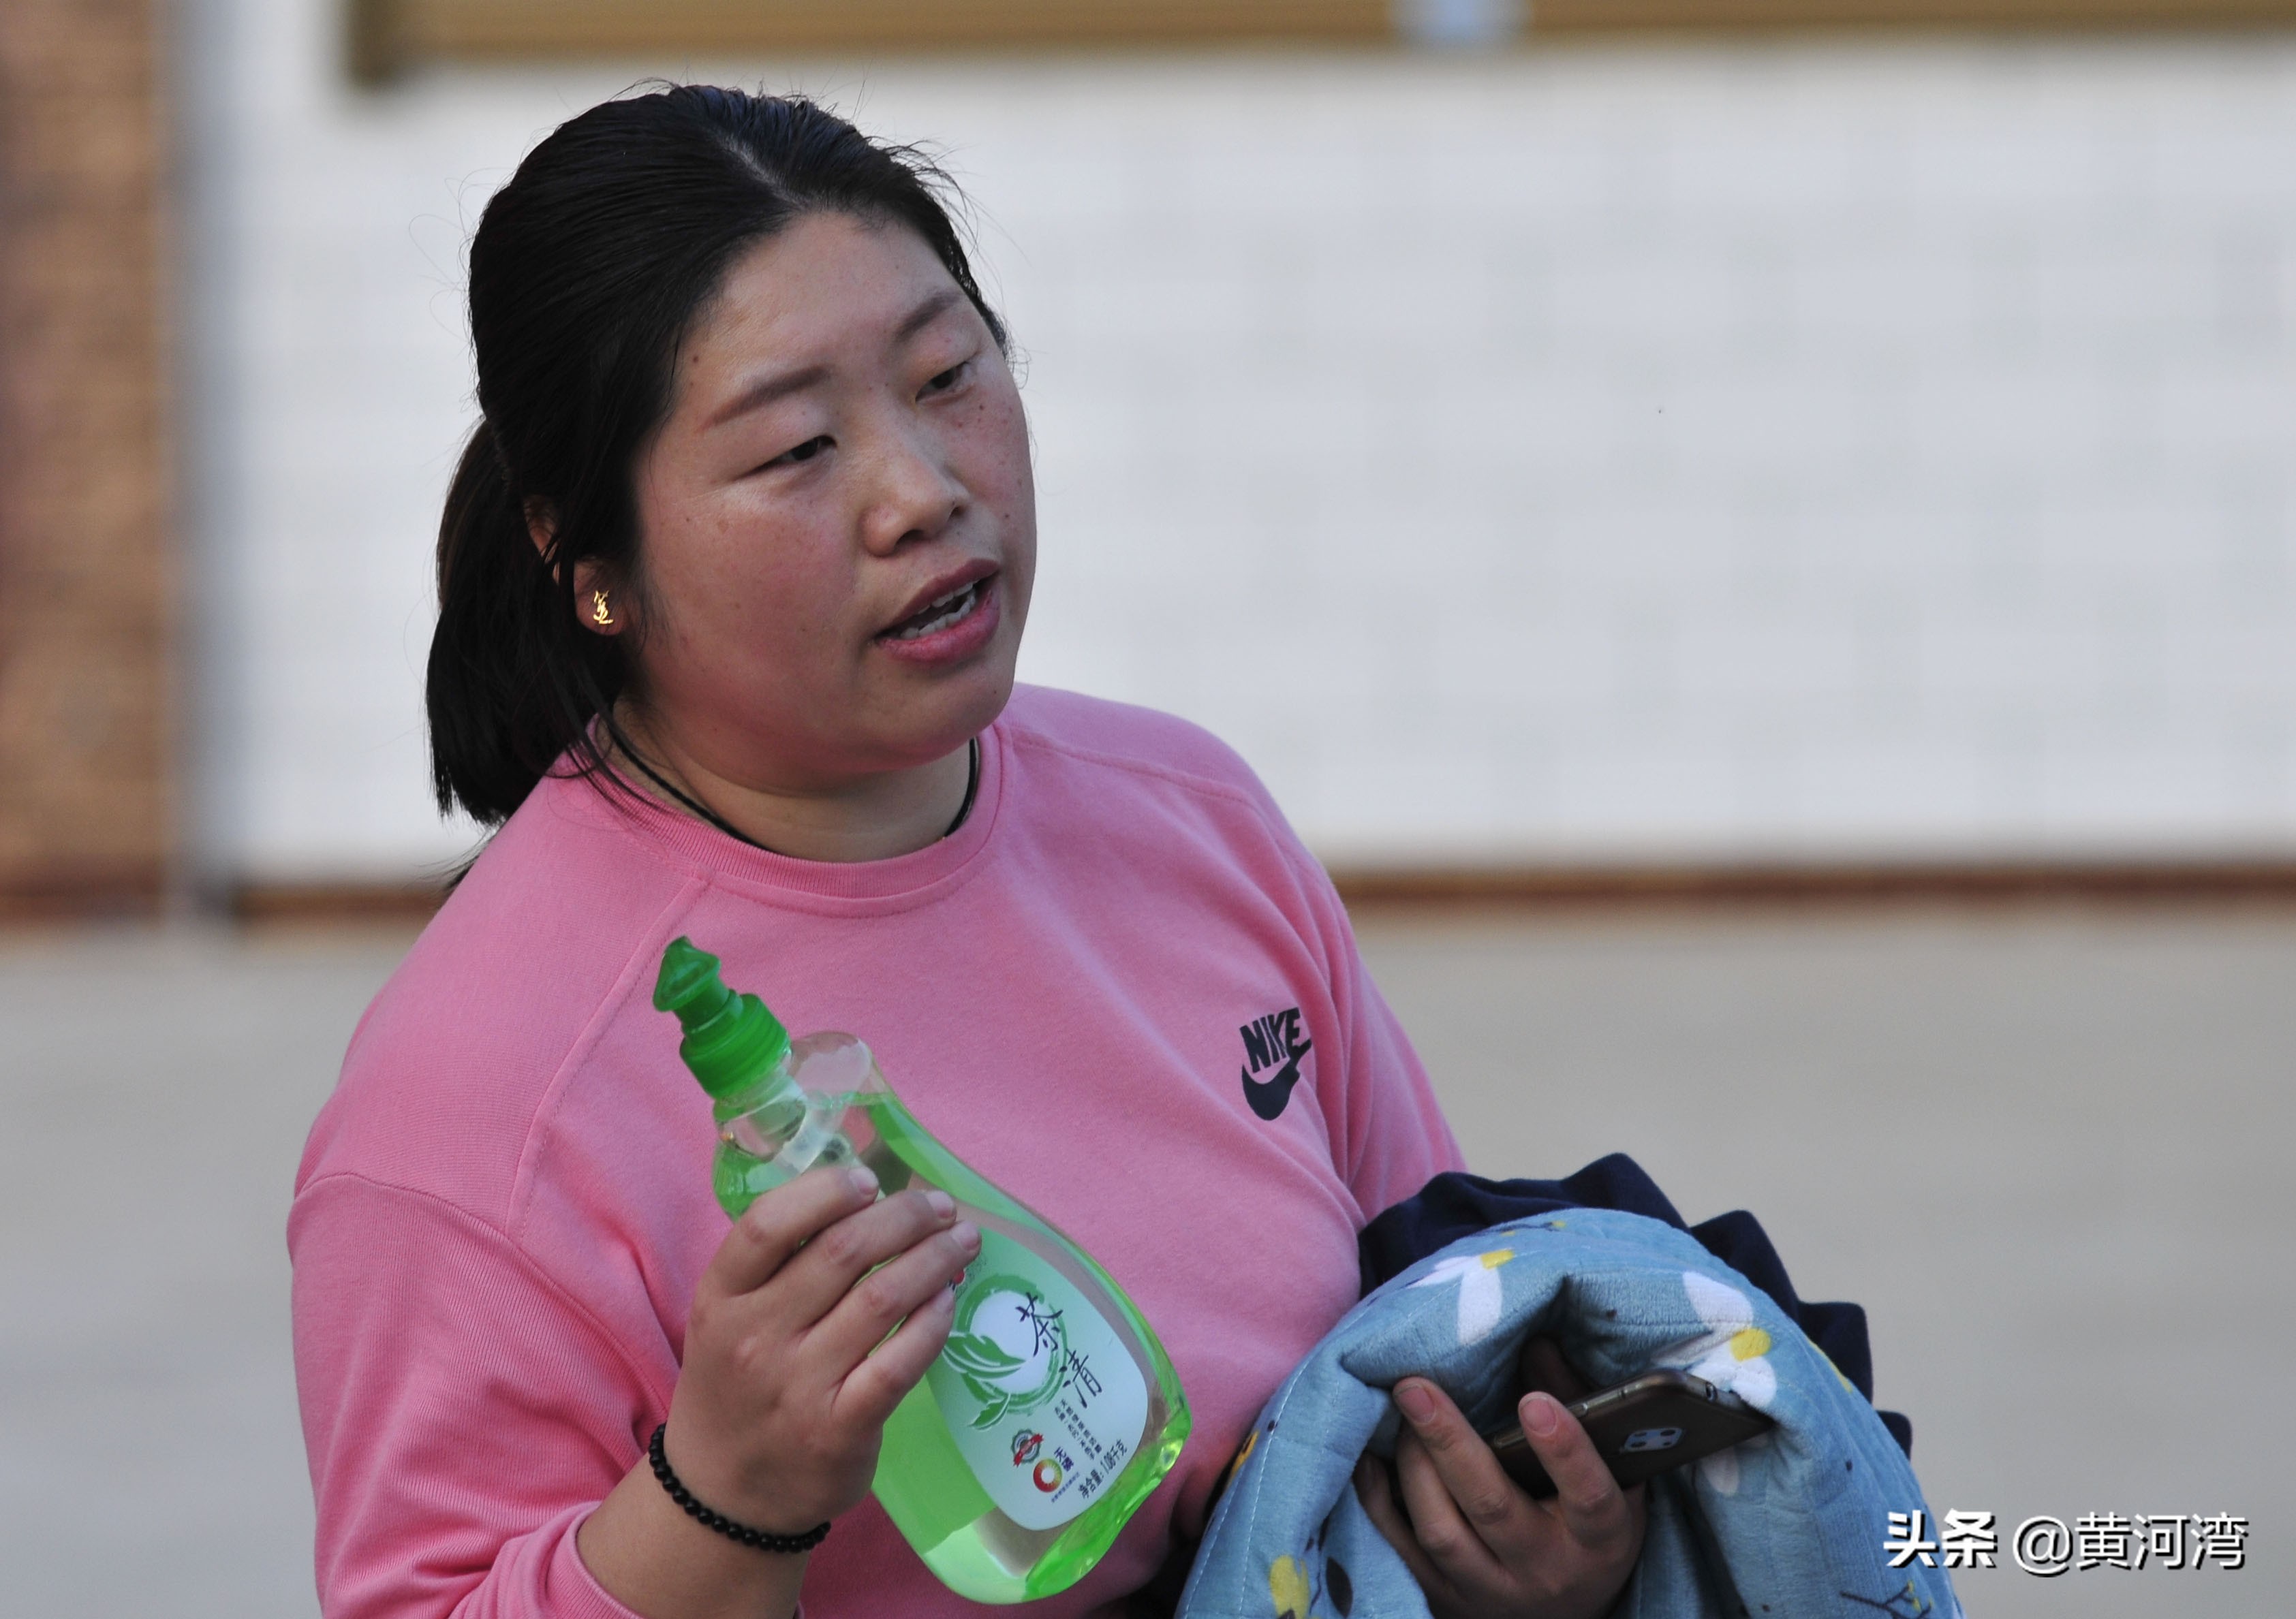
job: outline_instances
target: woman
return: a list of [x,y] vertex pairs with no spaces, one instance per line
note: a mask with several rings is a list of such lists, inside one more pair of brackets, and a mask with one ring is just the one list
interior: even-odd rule
[[[471,308],[482,412],[444,515],[429,698],[439,797],[500,829],[362,1023],[303,1163],[291,1222],[299,1379],[318,1505],[318,1579],[327,1615],[770,1615],[958,1612],[866,1496],[883,1418],[940,1347],[956,1278],[979,1240],[941,1199],[823,1169],[760,1199],[730,1232],[708,1189],[709,1108],[646,995],[664,943],[689,933],[796,1027],[857,1029],[934,1132],[1095,1253],[1155,1322],[1191,1397],[1196,1431],[1177,1468],[1100,1567],[1046,1612],[1110,1612],[1198,1532],[1224,1462],[1280,1378],[1355,1299],[1357,1229],[1459,1157],[1413,1053],[1364,972],[1337,897],[1242,762],[1200,732],[1157,715],[1012,684],[1036,556],[1029,437],[998,325],[922,166],[808,103],[689,86],[599,106],[542,142],[489,205],[472,246]],[[1456,1413],[1438,1397],[1382,1519],[1459,1611],[1596,1612],[1623,1581],[1636,1523],[1570,1424],[1542,1447],[1585,1478],[1568,1517],[1514,1497],[1497,1523]],[[649,1466],[647,1440],[665,1420],[664,1454],[686,1492],[727,1519],[777,1537],[835,1525],[809,1554],[741,1545],[680,1509]],[[1239,1030],[1293,1029],[1289,1081],[1249,1072]]]

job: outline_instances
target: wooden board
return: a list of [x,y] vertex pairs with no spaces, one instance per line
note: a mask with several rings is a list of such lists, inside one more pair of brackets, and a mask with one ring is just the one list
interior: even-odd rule
[[[424,62],[859,53],[1225,46],[1274,44],[1390,45],[1404,38],[1388,0],[348,0],[351,70],[371,83]],[[1520,11],[1526,38],[1639,33],[1885,29],[2009,30],[2231,28],[2296,25],[2296,0],[1533,0]],[[1504,0],[1490,0],[1492,15],[1505,17]]]
[[168,176],[158,21],[152,0],[6,0],[0,4],[0,915],[153,911],[160,904],[174,847],[173,695],[179,684],[171,638],[173,504],[168,426],[165,199]]

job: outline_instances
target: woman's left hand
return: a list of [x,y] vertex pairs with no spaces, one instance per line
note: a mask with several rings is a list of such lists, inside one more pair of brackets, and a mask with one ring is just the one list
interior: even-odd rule
[[1393,1479],[1385,1465],[1367,1456],[1357,1470],[1357,1492],[1369,1516],[1410,1568],[1439,1619],[1595,1619],[1614,1602],[1636,1565],[1644,1530],[1644,1490],[1621,1491],[1581,1426],[1553,1394],[1538,1391],[1524,1395],[1518,1410],[1529,1442],[1559,1491],[1551,1500],[1533,1500],[1507,1476],[1495,1454],[1442,1390],[1424,1378],[1406,1378],[1393,1392],[1407,1425],[1398,1443]]

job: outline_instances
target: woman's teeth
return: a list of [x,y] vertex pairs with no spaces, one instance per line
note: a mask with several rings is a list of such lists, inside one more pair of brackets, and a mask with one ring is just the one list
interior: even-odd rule
[[980,584],[977,581],[930,603],[916,617],[896,629],[890,638],[898,640],[913,640],[939,631],[961,621],[978,607],[981,595]]

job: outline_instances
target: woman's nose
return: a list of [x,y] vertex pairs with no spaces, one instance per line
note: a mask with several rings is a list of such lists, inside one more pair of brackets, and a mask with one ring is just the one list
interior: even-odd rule
[[904,432],[888,434],[878,454],[872,459],[872,483],[864,523],[865,542],[873,552],[890,552],[914,537],[931,538],[947,527],[964,504],[965,492],[930,435]]

